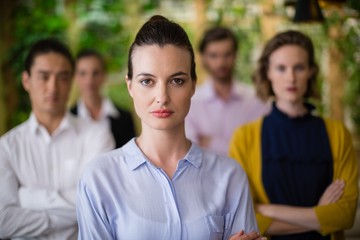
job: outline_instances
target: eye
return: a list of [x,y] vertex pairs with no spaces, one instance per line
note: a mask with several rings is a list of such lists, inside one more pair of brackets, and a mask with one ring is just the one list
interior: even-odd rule
[[210,59],[214,59],[218,58],[218,54],[214,53],[209,53],[208,56]]
[[144,80],[140,80],[141,85],[146,86],[150,86],[152,84],[152,80],[150,79],[142,79]]
[[280,72],[285,72],[286,68],[286,67],[282,65],[278,65],[277,67],[276,65],[276,70]]
[[48,80],[49,76],[48,74],[39,74],[39,79],[43,81],[44,81]]
[[173,84],[177,86],[179,86],[183,85],[185,81],[183,79],[179,78],[175,78],[171,80],[171,84]]
[[65,75],[61,75],[61,77],[60,75],[58,79],[62,81],[70,81],[70,77]]
[[86,72],[84,71],[79,71],[78,74],[82,77],[86,76]]
[[71,79],[71,74],[69,73],[62,73],[58,74],[57,78],[61,81],[70,81]]
[[296,65],[295,68],[296,71],[301,71],[305,70],[306,67],[303,65]]

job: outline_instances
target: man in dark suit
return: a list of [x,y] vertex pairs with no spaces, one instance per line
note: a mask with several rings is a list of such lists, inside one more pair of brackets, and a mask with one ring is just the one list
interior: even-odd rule
[[106,70],[105,62],[101,54],[94,50],[89,49],[80,51],[76,59],[76,63],[75,80],[79,88],[81,96],[76,105],[71,108],[72,113],[90,121],[97,121],[103,123],[105,126],[110,128],[116,143],[116,148],[120,147],[135,136],[135,131],[134,122],[131,113],[116,106],[110,99],[106,98],[101,95],[101,88],[105,81],[106,77]]

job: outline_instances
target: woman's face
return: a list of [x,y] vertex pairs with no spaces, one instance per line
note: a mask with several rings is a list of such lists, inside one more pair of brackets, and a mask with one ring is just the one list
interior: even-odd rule
[[191,99],[195,89],[195,83],[191,78],[190,71],[191,67],[190,54],[187,50],[171,45],[166,45],[162,47],[155,45],[147,45],[135,48],[132,55],[133,73],[133,79],[127,79],[127,84],[130,95],[133,99],[136,112],[142,121],[143,127],[147,126],[154,129],[163,130],[169,130],[179,126],[183,126],[185,118],[189,110]]
[[303,103],[303,98],[307,90],[308,81],[314,72],[314,69],[309,67],[308,60],[308,54],[305,49],[299,46],[295,45],[286,45],[279,48],[272,53],[269,58],[269,67],[267,75],[271,83],[277,102],[281,101],[282,102],[299,103]]

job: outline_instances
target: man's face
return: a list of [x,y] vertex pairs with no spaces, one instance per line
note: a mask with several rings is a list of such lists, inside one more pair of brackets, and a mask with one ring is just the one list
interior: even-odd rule
[[32,107],[32,111],[36,114],[55,116],[64,115],[72,81],[72,68],[70,63],[67,58],[60,54],[52,52],[36,56],[30,70],[30,74],[23,72],[22,78],[23,86],[29,94]]
[[202,56],[203,65],[209,73],[211,77],[218,81],[227,82],[231,80],[235,64],[236,56],[234,49],[234,45],[231,39],[222,40],[211,42],[207,45]]
[[100,95],[101,87],[105,81],[105,73],[103,67],[101,63],[97,58],[93,56],[88,56],[90,57],[85,57],[81,58],[77,61],[76,66],[75,78],[80,90],[81,95],[85,98],[90,98]]

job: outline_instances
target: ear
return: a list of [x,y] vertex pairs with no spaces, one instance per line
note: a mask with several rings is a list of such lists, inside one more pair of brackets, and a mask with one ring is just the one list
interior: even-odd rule
[[133,98],[131,87],[132,81],[129,79],[127,74],[126,73],[125,78],[126,82],[129,95]]
[[30,78],[29,74],[25,71],[23,71],[22,74],[22,84],[24,88],[27,92],[29,92],[30,84]]
[[315,67],[312,67],[310,70],[309,79],[313,77],[315,73],[316,69],[315,71]]

